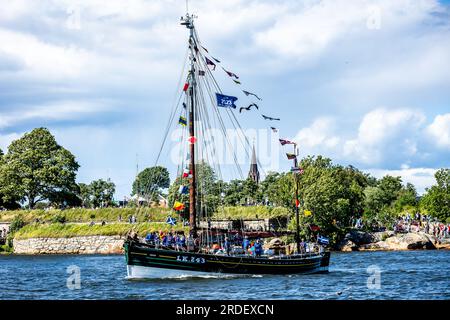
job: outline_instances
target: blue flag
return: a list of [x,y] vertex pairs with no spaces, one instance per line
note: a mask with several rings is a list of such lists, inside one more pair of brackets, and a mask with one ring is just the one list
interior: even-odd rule
[[216,92],[217,103],[218,107],[227,107],[236,108],[236,106],[234,103],[234,102],[239,99],[236,97],[224,95],[217,93]]
[[176,225],[176,221],[177,221],[176,219],[170,216],[169,216],[166,221],[166,223],[167,223],[173,226]]
[[328,245],[329,243],[329,239],[327,238],[322,236],[318,236],[318,240],[317,238],[319,244]]
[[179,187],[179,193],[182,194],[188,194],[189,190],[189,187],[187,186],[183,186],[183,185]]

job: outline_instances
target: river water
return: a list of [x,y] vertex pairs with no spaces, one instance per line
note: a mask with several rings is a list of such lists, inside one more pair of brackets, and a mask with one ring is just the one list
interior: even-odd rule
[[46,256],[0,256],[0,299],[159,299],[163,300],[178,299],[233,299],[237,300],[250,299],[450,299],[450,251],[406,251],[402,252],[366,252],[332,253],[329,274],[280,276],[274,275],[221,278],[196,278],[145,280],[130,280],[126,278],[125,256],[116,255],[106,256],[82,256],[68,255]]

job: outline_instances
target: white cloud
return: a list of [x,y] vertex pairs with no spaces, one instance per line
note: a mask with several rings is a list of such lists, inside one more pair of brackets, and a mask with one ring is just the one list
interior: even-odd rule
[[27,108],[22,108],[16,111],[0,112],[0,129],[2,129],[14,126],[30,120],[50,120],[54,121],[63,120],[75,120],[82,116],[112,109],[112,105],[105,102],[92,103],[69,101],[60,101],[50,105],[40,105]]
[[309,127],[301,129],[297,134],[294,140],[299,143],[302,149],[310,150],[314,148],[323,147],[323,148],[332,149],[339,145],[340,139],[334,135],[335,127],[335,120],[330,117],[323,117],[315,120]]
[[436,10],[437,6],[433,1],[413,1],[409,0],[397,1],[356,1],[338,0],[336,1],[307,1],[300,4],[291,1],[290,9],[284,17],[265,30],[259,31],[255,37],[255,42],[260,47],[285,57],[293,57],[299,59],[304,59],[316,55],[325,49],[331,44],[345,37],[371,33],[370,21],[375,18],[380,20],[375,23],[381,29],[387,29],[394,30],[409,25],[426,18],[432,10]]
[[422,112],[414,109],[395,109],[377,108],[365,114],[359,124],[357,132],[352,132],[345,127],[343,119],[327,117],[320,117],[313,121],[310,126],[300,129],[295,138],[303,152],[307,154],[321,154],[332,158],[337,161],[343,161],[358,166],[369,168],[395,168],[410,169],[424,164],[432,165],[433,162],[442,167],[442,159],[447,157],[450,144],[450,114],[438,115],[431,124],[427,125],[427,118]]
[[450,113],[442,115],[437,115],[434,120],[427,128],[427,132],[436,143],[439,147],[450,150]]
[[375,164],[380,162],[387,157],[392,157],[394,151],[399,155],[410,157],[415,155],[417,151],[417,140],[418,132],[422,126],[425,120],[425,116],[420,112],[407,109],[390,110],[384,109],[377,109],[366,114],[361,122],[359,126],[357,138],[346,141],[344,145],[344,153],[347,157],[358,159],[362,162],[368,164]]
[[61,78],[74,77],[79,75],[82,70],[86,67],[86,63],[90,59],[89,55],[85,50],[71,46],[66,47],[45,43],[32,35],[3,30],[0,29],[0,43],[2,43],[0,53],[12,56],[21,61],[28,71],[36,77],[43,78],[42,75],[46,78],[57,76]]

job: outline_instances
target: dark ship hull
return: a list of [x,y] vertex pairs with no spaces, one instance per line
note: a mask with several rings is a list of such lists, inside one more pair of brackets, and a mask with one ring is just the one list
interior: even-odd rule
[[131,240],[127,240],[124,245],[127,264],[128,277],[133,278],[165,278],[187,276],[214,276],[233,275],[283,274],[299,274],[324,273],[328,272],[330,252],[316,253],[311,255],[307,254],[302,256],[269,257],[234,256],[207,254],[156,248],[149,245]]

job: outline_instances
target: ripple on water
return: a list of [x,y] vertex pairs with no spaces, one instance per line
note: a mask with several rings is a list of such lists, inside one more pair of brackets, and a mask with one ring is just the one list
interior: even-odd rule
[[[30,257],[16,256],[0,257],[2,285],[5,289],[0,291],[0,299],[181,299],[316,299],[449,299],[450,251],[408,251],[406,252],[367,252],[333,253],[329,274],[302,275],[258,275],[219,277],[184,277],[176,279],[127,279],[125,263],[122,256],[38,256]],[[69,290],[66,285],[68,275],[66,271],[69,265],[78,265],[81,271],[81,290]],[[369,274],[366,268],[371,265],[378,265],[381,270],[381,290],[371,290],[366,287]]]

